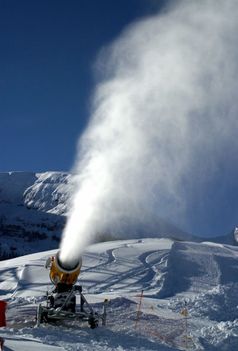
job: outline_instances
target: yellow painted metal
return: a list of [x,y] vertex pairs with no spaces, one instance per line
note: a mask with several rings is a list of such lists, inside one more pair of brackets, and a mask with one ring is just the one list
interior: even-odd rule
[[73,285],[75,284],[80,273],[82,262],[80,261],[76,268],[71,270],[66,270],[61,267],[60,266],[57,260],[57,256],[52,256],[51,259],[50,271],[49,275],[51,280],[54,285],[56,285],[59,283],[63,283],[69,285]]

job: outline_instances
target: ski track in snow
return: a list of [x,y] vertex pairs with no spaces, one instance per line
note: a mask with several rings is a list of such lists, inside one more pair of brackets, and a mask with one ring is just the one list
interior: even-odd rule
[[[11,350],[54,351],[93,350],[120,351],[151,350],[168,351],[185,349],[185,338],[187,334],[187,345],[189,350],[202,350],[211,351],[218,350],[235,351],[238,346],[238,249],[227,245],[207,243],[173,242],[167,239],[145,239],[139,240],[118,241],[96,244],[88,248],[83,257],[83,266],[78,283],[82,286],[88,300],[101,313],[104,298],[109,298],[107,326],[92,330],[84,323],[73,322],[56,325],[42,325],[38,328],[35,327],[35,316],[38,303],[44,301],[46,290],[51,288],[48,272],[44,267],[45,259],[55,251],[20,257],[12,260],[0,262],[0,287],[1,299],[9,300],[7,316],[8,328],[0,328],[0,336],[4,337],[6,346]],[[187,322],[188,326],[187,333],[185,317],[179,312],[186,307],[189,314]],[[144,291],[140,313],[138,309],[142,289]]]

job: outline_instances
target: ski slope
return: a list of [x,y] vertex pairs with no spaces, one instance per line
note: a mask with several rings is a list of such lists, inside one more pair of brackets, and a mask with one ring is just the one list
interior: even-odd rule
[[[233,246],[210,243],[175,242],[168,239],[141,239],[139,240],[125,240],[95,244],[89,247],[83,256],[83,268],[78,280],[89,302],[93,304],[95,309],[101,312],[104,299],[109,299],[107,326],[91,330],[87,325],[74,322],[57,325],[41,325],[38,329],[35,325],[35,316],[37,305],[43,302],[46,291],[51,288],[48,272],[44,267],[46,258],[56,252],[56,250],[34,254],[0,262],[0,298],[8,301],[7,320],[7,328],[0,328],[0,336],[5,339],[6,350],[47,350],[51,351],[62,350],[120,350],[181,350],[185,349],[198,350],[225,350],[232,351],[238,349],[238,248]],[[189,313],[187,319],[181,312],[185,310]],[[141,299],[141,309],[138,314],[138,305]]]

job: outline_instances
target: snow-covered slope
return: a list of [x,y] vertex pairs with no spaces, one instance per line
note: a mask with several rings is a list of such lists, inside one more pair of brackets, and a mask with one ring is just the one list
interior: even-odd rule
[[0,173],[0,234],[1,238],[0,245],[0,258],[13,257],[41,250],[45,250],[58,247],[61,234],[65,221],[64,215],[67,211],[66,206],[68,196],[69,198],[70,175],[66,173],[54,172],[39,173],[19,172],[11,172],[7,173]]
[[[35,312],[38,303],[44,300],[45,291],[50,287],[48,272],[44,267],[45,260],[53,251],[40,253],[0,262],[0,287],[1,299],[8,300],[7,328],[0,329],[0,336],[6,339],[6,346],[14,350],[59,350],[55,347],[70,351],[79,350],[133,351],[137,350],[158,351],[180,350],[235,351],[238,346],[238,305],[237,301],[238,285],[238,247],[211,243],[174,242],[167,239],[143,239],[111,242],[96,244],[88,248],[83,257],[83,268],[78,282],[82,285],[87,298],[100,312],[105,298],[110,299],[108,311],[108,322],[106,327],[101,326],[95,330],[90,330],[87,325],[75,323],[68,325],[48,325],[35,328]],[[138,315],[139,301],[141,300],[141,311]],[[187,320],[184,315],[185,308],[188,313]]]

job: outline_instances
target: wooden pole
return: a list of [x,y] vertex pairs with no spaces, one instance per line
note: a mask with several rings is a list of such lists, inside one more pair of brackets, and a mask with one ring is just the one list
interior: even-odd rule
[[141,308],[143,296],[143,291],[142,289],[139,302],[137,312],[135,327],[136,330],[137,328],[137,326],[140,318],[141,312]]

